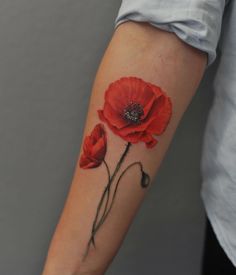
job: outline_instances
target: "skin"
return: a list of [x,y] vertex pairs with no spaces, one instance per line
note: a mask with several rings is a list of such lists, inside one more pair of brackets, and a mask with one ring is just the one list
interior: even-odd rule
[[[124,76],[136,76],[161,87],[171,99],[173,106],[173,113],[169,124],[166,130],[158,139],[158,143],[153,149],[147,149],[144,143],[134,144],[124,162],[124,167],[137,160],[141,161],[152,180],[159,168],[178,125],[199,84],[205,70],[207,59],[206,54],[184,43],[174,34],[159,30],[145,23],[127,22],[119,26],[114,33],[100,65],[93,86],[84,135],[88,135],[97,123],[101,122],[98,117],[97,110],[102,109],[104,101],[104,92],[110,83]],[[135,166],[127,172],[121,183],[117,194],[115,203],[109,216],[96,235],[96,249],[91,248],[87,257],[83,262],[83,256],[90,236],[91,228],[100,198],[107,181],[106,167],[102,164],[99,168],[87,170],[81,169],[77,163],[71,186],[65,206],[51,243],[42,275],[78,275],[82,274],[95,275],[104,274],[112,260],[115,256],[149,188],[145,189],[140,188],[140,170]],[[114,134],[105,126],[108,134],[108,150],[106,160],[113,171],[120,156],[124,150],[126,142]]]

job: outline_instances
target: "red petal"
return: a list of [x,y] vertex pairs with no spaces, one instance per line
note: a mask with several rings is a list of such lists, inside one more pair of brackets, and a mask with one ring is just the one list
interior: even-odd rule
[[103,161],[104,158],[106,153],[106,143],[104,139],[102,138],[100,138],[94,145],[91,150],[91,156],[98,161]]
[[122,113],[124,109],[127,105],[127,102],[128,90],[126,86],[120,84],[119,80],[110,84],[108,88],[105,93],[105,102],[108,102],[110,105],[116,112],[121,113]]
[[172,112],[172,106],[171,101],[169,97],[164,97],[160,106],[158,112],[155,117],[155,121],[154,119],[149,125],[147,129],[147,131],[153,134],[157,135],[161,135],[165,130],[170,120]]
[[158,97],[164,94],[165,96],[165,93],[160,87],[150,83],[147,84],[152,88],[152,89],[156,96],[157,97]]
[[97,162],[95,162],[89,158],[88,158],[84,155],[82,155],[79,162],[80,167],[84,169],[89,169],[98,167],[101,163]]
[[135,144],[133,143],[137,143],[141,141],[140,139],[143,133],[139,132],[141,133],[136,132],[134,133],[132,133],[128,135],[124,136],[122,136],[123,139],[129,142]]
[[135,102],[140,104],[144,107],[151,101],[156,97],[155,94],[150,86],[145,82],[141,79],[136,77],[123,77],[118,80],[110,84],[105,94],[105,101],[109,103],[112,108],[116,111],[120,113],[122,113],[125,107],[127,107],[131,102]]
[[85,137],[83,147],[83,153],[80,159],[80,167],[86,169],[98,167],[102,162],[105,156],[106,152],[106,144],[107,142],[105,129],[103,125],[104,124],[97,124],[94,128],[90,135]]
[[151,100],[144,106],[143,107],[144,115],[140,118],[143,120],[146,118],[152,107],[156,99],[154,95]]
[[146,82],[139,78],[135,77],[130,77],[126,78],[122,78],[121,80],[126,82],[127,83],[128,83],[130,95],[129,98],[129,102],[135,102],[141,104],[144,108],[151,100],[152,102],[155,98],[155,95],[152,89]]
[[112,125],[119,129],[124,127],[128,125],[128,122],[122,118],[122,113],[120,113],[114,110],[109,103],[106,102],[104,106],[103,114],[106,119],[108,119]]
[[89,155],[91,150],[90,149],[92,145],[91,143],[90,136],[86,136],[84,140],[83,149],[83,153],[84,151],[85,155]]
[[142,141],[146,143],[147,148],[152,148],[156,145],[158,141],[151,135],[147,133],[144,133],[142,137],[141,136],[140,141]]
[[105,129],[103,125],[103,124],[100,123],[96,125],[93,130],[90,136],[95,142],[100,138],[103,136],[106,137],[106,134]]
[[121,136],[122,137],[119,132],[119,129],[118,129],[112,125],[110,124],[109,120],[108,120],[104,117],[102,112],[99,112],[99,115],[100,119],[106,123],[107,123],[107,124],[112,131],[117,135]]
[[130,134],[126,136],[125,136],[122,138],[131,143],[145,142],[144,143],[146,144],[147,148],[153,148],[157,143],[158,142],[152,135],[145,132],[139,132],[141,133],[136,133]]

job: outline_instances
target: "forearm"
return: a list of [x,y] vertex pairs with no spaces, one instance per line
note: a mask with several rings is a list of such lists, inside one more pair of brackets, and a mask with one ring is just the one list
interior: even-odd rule
[[[139,24],[130,22],[122,25],[117,29],[103,58],[94,83],[85,130],[85,136],[90,135],[96,124],[102,124],[106,135],[106,152],[99,152],[104,155],[104,161],[93,165],[98,167],[87,169],[89,165],[85,159],[82,164],[81,157],[84,153],[82,148],[66,204],[52,241],[43,275],[103,274],[119,248],[131,222],[135,215],[150,185],[146,187],[148,180],[153,178],[159,167],[178,124],[184,112],[196,90],[206,65],[206,55],[181,42],[174,34],[161,31],[146,24]],[[98,110],[104,110],[105,93],[110,84],[123,77],[131,77],[131,76],[160,87],[171,102],[171,112],[165,128],[160,135],[149,141],[147,137],[138,139],[137,135],[132,137],[119,130],[113,128],[108,119],[104,118],[102,113],[98,114]],[[130,117],[129,109],[125,109],[121,118],[126,122],[130,120],[140,129],[145,111],[142,106],[135,105],[139,117]],[[167,103],[166,111],[170,110]],[[143,181],[139,180],[143,177]]]

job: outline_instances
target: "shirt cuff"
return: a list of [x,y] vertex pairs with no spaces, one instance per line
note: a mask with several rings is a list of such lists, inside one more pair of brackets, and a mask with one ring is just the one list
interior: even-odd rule
[[175,33],[183,41],[195,48],[207,53],[208,57],[208,66],[212,64],[216,57],[216,50],[220,34],[223,14],[225,5],[225,0],[216,0],[212,1],[198,0],[191,1],[187,0],[167,0],[163,1],[159,0],[123,0],[119,12],[115,21],[115,29],[121,24],[128,21],[143,22],[147,22],[154,26],[163,30]]

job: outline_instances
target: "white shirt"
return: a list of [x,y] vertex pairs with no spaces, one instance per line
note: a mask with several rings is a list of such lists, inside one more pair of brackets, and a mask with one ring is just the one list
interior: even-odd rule
[[[219,49],[221,50],[220,63],[214,82],[214,101],[209,113],[207,125],[205,132],[201,164],[202,180],[203,178],[201,195],[204,203],[207,215],[221,245],[231,261],[236,267],[236,4],[234,0],[132,0],[123,0],[120,10],[115,22],[115,27],[124,22],[130,20],[141,22],[148,22],[154,26],[167,31],[173,32],[181,39],[190,45],[203,51],[208,54],[208,66],[213,63],[216,57],[216,49],[219,41]],[[222,34],[220,39],[221,30]]]

